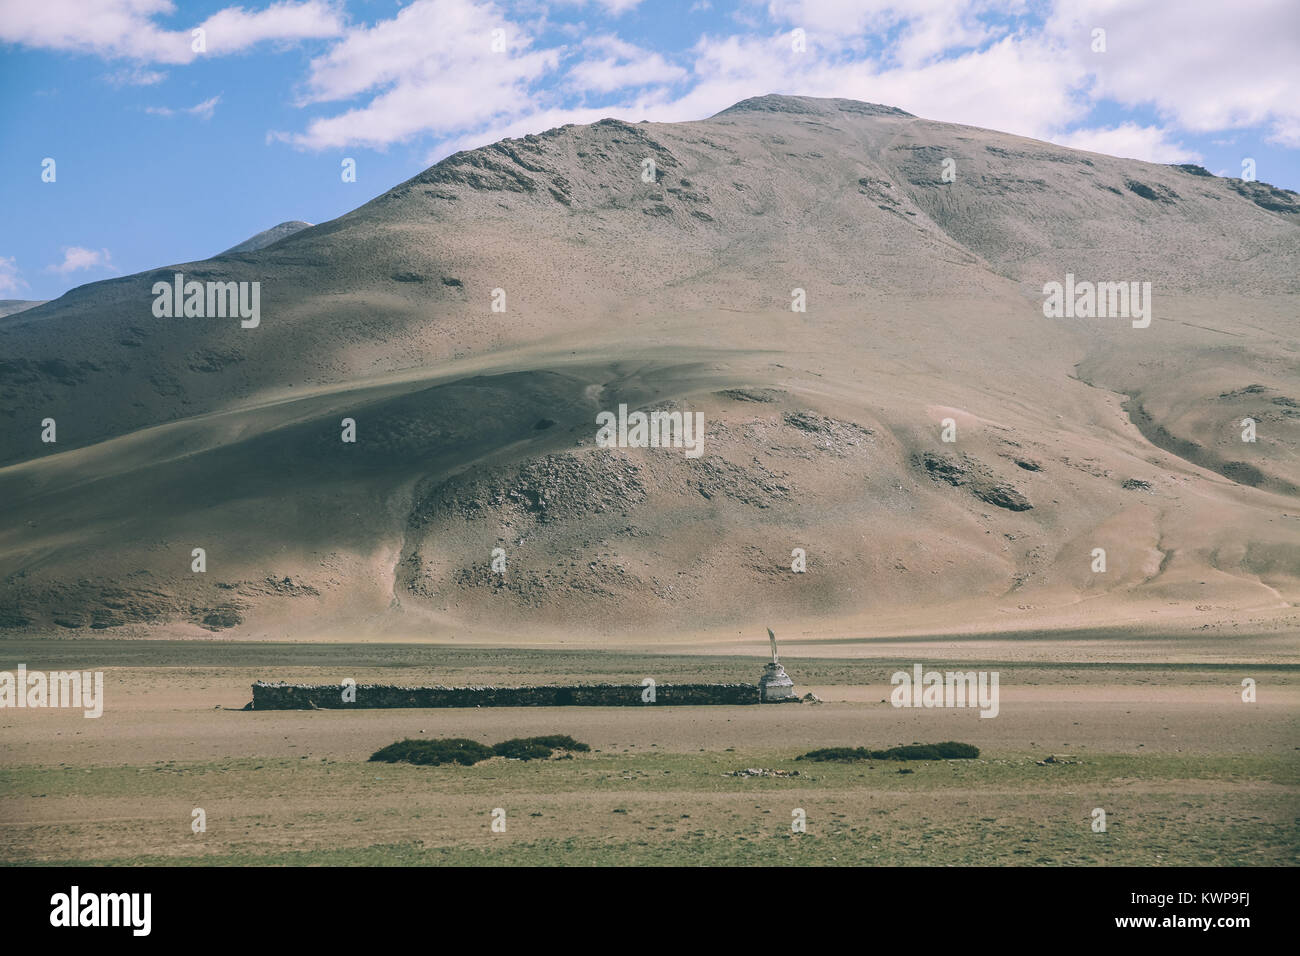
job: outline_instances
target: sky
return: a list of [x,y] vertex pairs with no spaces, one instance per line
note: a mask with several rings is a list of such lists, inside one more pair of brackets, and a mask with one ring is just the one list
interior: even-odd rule
[[[1300,191],[1300,0],[906,0],[410,0],[248,0],[247,5],[184,0],[0,0],[0,298],[49,299],[84,283],[208,257],[284,220],[322,222],[349,211],[457,150],[611,115],[629,121],[688,121],[707,117],[747,97],[769,93],[845,97],[895,106],[929,119],[968,124],[1149,162],[1200,164],[1218,175],[1241,176],[1251,161],[1256,179]],[[355,163],[355,182],[342,176],[345,159]]]

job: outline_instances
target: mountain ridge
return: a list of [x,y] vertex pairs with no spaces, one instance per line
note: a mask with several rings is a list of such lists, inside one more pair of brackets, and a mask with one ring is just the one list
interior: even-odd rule
[[[1295,296],[1300,290],[1300,221],[1288,192],[931,120],[857,101],[751,97],[701,122],[569,125],[456,153],[343,216],[254,249],[93,284],[0,324],[0,393],[5,400],[0,486],[19,518],[0,538],[0,623],[12,628],[277,637],[326,631],[373,636],[628,631],[615,606],[664,635],[732,631],[760,619],[816,621],[824,633],[986,627],[997,620],[1057,628],[1157,620],[1178,628],[1225,627],[1238,615],[1296,623],[1300,412]],[[595,413],[617,406],[705,411],[711,437],[698,463],[652,451],[595,449]],[[1143,330],[1122,319],[1056,320],[1044,317],[1042,284],[1071,276],[1090,282],[1152,282],[1155,319]],[[151,286],[178,273],[199,282],[260,282],[261,325],[244,330],[236,318],[155,319]],[[212,578],[190,572],[188,554],[206,540]],[[39,421],[57,419],[58,444],[41,444]],[[1105,576],[1088,569],[1096,546],[1111,555]],[[794,547],[808,551],[807,574],[789,570]],[[1238,440],[1244,417],[1258,422],[1258,442]],[[344,416],[358,424],[354,446],[339,441]],[[495,547],[509,554],[506,576],[490,570]]]

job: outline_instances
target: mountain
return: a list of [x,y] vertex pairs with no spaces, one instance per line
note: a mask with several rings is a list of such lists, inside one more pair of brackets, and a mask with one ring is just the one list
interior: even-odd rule
[[[699,122],[571,125],[456,154],[346,215],[259,248],[87,285],[0,324],[0,491],[12,514],[0,532],[0,626],[23,631],[287,638],[655,641],[773,628],[792,637],[1099,627],[1230,635],[1234,627],[1295,630],[1300,596],[1300,196],[1261,183],[1089,153],[848,100],[766,95]],[[704,414],[704,451],[596,447],[597,415],[623,406]],[[156,317],[155,300],[178,271],[189,281],[259,283],[260,319]],[[1047,283],[1150,283],[1150,319],[1045,317]],[[40,441],[45,418],[57,420],[57,443]],[[191,572],[193,548],[205,549],[206,572]],[[357,441],[340,440],[350,417]]]
[[15,314],[43,304],[47,300],[6,300],[0,299],[0,318]]
[[221,253],[222,256],[231,254],[257,251],[313,225],[304,221],[295,220],[283,222],[259,233]]

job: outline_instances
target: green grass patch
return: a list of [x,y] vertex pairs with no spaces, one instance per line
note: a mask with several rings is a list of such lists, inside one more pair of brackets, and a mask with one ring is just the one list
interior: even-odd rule
[[817,749],[795,759],[822,762],[849,762],[869,760],[894,760],[898,761],[913,760],[974,759],[979,757],[979,749],[973,745],[952,741],[933,744],[912,744],[881,750],[842,747]]
[[567,735],[547,735],[525,738],[516,738],[501,742],[491,747],[465,738],[431,739],[426,740],[408,739],[397,742],[374,753],[369,760],[390,763],[403,762],[420,765],[434,766],[448,764],[472,765],[496,756],[520,760],[549,759],[556,750],[576,752],[587,752],[591,748]]
[[406,739],[383,748],[372,755],[369,760],[392,763],[403,762],[421,765],[440,765],[454,763],[469,766],[494,756],[493,749],[478,742],[463,738],[426,740]]
[[574,739],[567,735],[549,735],[526,738],[514,738],[494,745],[492,749],[497,755],[512,759],[528,760],[535,759],[548,759],[555,750],[574,752],[586,752],[590,750],[589,746]]

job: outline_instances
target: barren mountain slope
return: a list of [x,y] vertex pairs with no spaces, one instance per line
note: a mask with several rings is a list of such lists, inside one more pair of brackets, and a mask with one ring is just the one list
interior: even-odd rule
[[[342,218],[300,231],[270,247],[82,287],[44,306],[0,320],[0,394],[4,394],[0,486],[10,517],[0,534],[0,623],[18,629],[345,638],[733,633],[768,623],[821,634],[1043,626],[1296,627],[1300,581],[1300,323],[1297,319],[1300,204],[1291,192],[914,118],[895,109],[842,100],[762,96],[699,123],[571,126],[455,155]],[[705,413],[704,452],[594,448],[596,414],[623,405]],[[261,282],[261,324],[244,330],[237,318],[154,318],[152,285],[185,279]],[[1043,283],[1150,281],[1154,317],[1144,329],[1123,318],[1044,318]],[[57,419],[58,444],[40,443],[42,419]],[[357,442],[340,441],[343,418],[356,419]],[[1256,420],[1257,442],[1240,441],[1244,417]],[[207,551],[207,573],[189,570],[197,547]],[[795,548],[807,552],[807,572],[791,571]],[[493,548],[503,549],[506,574],[491,570]],[[790,311],[800,289],[808,311]]]

